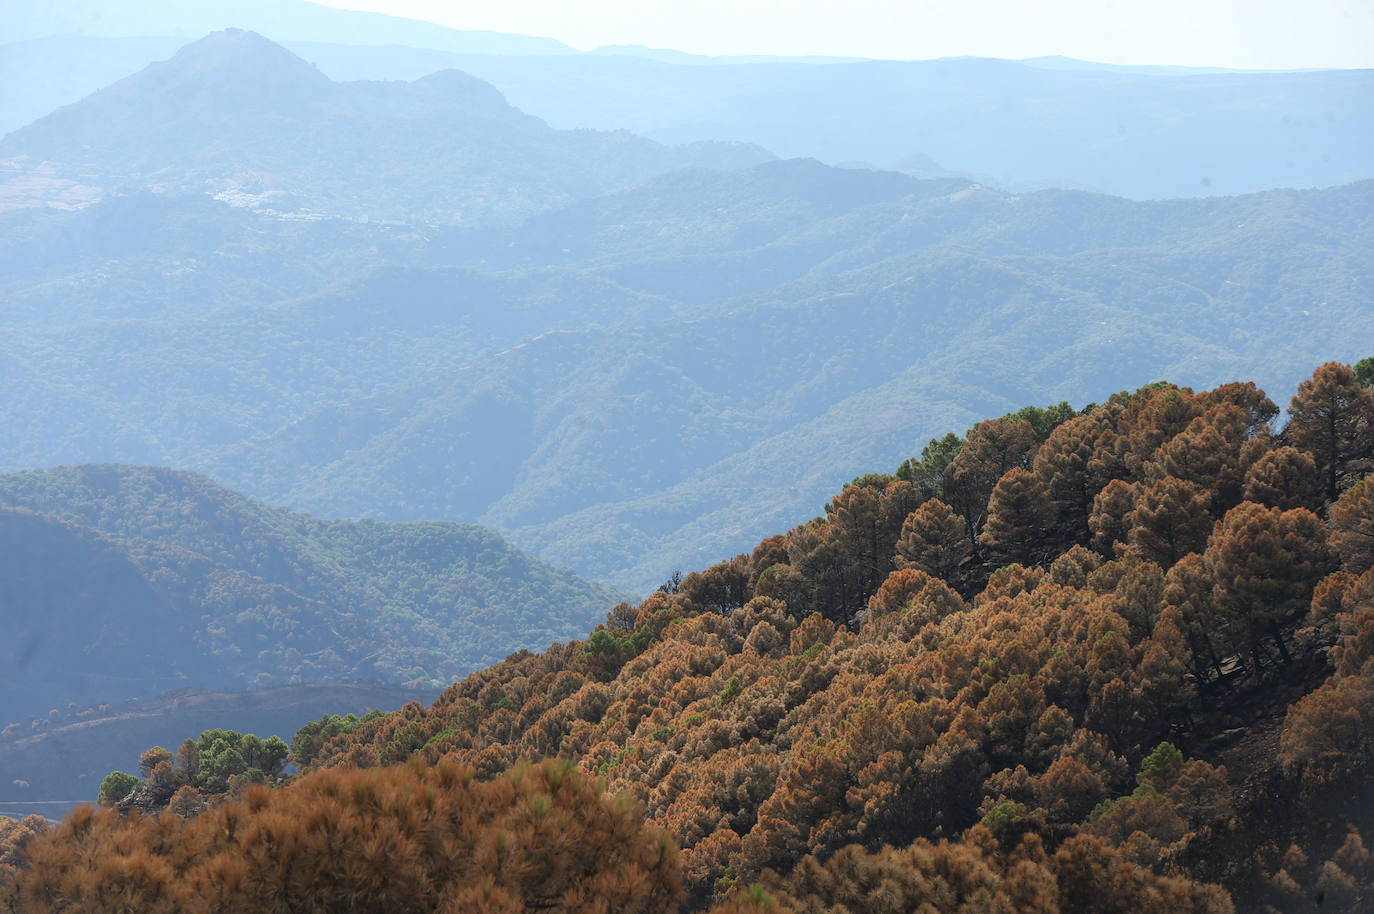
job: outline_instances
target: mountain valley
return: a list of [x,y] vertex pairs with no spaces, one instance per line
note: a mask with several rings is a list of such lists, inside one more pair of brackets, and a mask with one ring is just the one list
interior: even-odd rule
[[[0,889],[0,913],[253,912],[772,914],[1289,914],[1374,912],[1374,180],[1374,69],[1252,70],[1094,63],[1058,55],[890,60],[802,53],[715,57],[629,43],[555,39],[468,29],[297,0],[0,3],[0,518]],[[1189,6],[1186,36],[1224,47],[1205,4]],[[1285,21],[1285,51],[1298,48],[1316,8]],[[1003,10],[977,31],[1039,26]],[[1240,32],[1258,41],[1264,11],[1252,11]],[[1081,22],[1127,21],[1109,4]],[[1134,39],[1172,21],[1161,7]]]

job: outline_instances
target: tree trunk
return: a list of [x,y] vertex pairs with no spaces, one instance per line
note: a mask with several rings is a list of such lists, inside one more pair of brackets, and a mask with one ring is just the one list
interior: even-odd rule
[[1285,666],[1289,665],[1291,661],[1291,656],[1284,641],[1279,625],[1276,622],[1272,624],[1272,633],[1275,641],[1279,649],[1282,661]]

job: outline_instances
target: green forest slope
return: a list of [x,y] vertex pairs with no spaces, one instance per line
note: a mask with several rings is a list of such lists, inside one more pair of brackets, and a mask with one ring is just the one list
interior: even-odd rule
[[0,598],[8,628],[3,659],[11,674],[0,716],[7,723],[68,706],[114,702],[186,686],[236,689],[321,681],[378,681],[431,686],[503,657],[520,646],[541,646],[583,631],[614,602],[615,593],[526,556],[486,529],[454,524],[328,521],[269,507],[188,472],[115,465],[91,465],[0,476],[0,531],[4,586]]
[[[12,396],[0,411],[14,430],[0,454],[9,468],[97,460],[194,466],[248,493],[317,513],[399,519],[455,518],[492,525],[532,552],[620,586],[645,591],[672,572],[734,553],[773,527],[793,523],[840,480],[900,459],[909,442],[1030,402],[1076,401],[1164,376],[1198,385],[1255,375],[1270,389],[1290,390],[1322,354],[1361,345],[1352,335],[1372,294],[1368,185],[1210,201],[1143,204],[1059,191],[1026,196],[790,161],[732,173],[689,172],[542,218],[491,241],[411,227],[388,232],[344,223],[293,224],[186,198],[145,194],[70,213],[10,215],[6,354]],[[222,234],[189,243],[183,229]]]
[[0,469],[109,461],[196,469],[255,497],[324,515],[484,523],[541,558],[642,594],[673,573],[731,555],[805,516],[846,478],[899,461],[912,443],[1033,401],[1081,403],[1163,377],[1199,388],[1245,376],[1287,393],[1319,359],[1360,357],[1374,283],[1373,184],[1146,203],[1076,191],[1007,192],[954,176],[932,180],[722,147],[671,149],[628,134],[555,130],[509,106],[491,86],[453,71],[411,83],[335,83],[283,48],[248,33],[223,33],[5,138],[0,154],[23,160],[0,192],[0,378],[9,394],[0,405]]

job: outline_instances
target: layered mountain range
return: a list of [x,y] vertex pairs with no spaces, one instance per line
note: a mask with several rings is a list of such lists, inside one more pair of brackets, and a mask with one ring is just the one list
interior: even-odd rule
[[[85,0],[3,10],[17,41],[0,47],[0,75],[43,84],[53,61],[85,55],[51,91],[3,101],[0,146],[0,659],[0,910],[389,911],[1038,912],[1045,914],[1362,911],[1371,907],[1374,744],[1374,337],[1374,179],[1369,72],[1241,74],[1038,61],[715,60],[628,47],[583,54],[548,40],[470,33],[290,0],[160,2],[123,11]],[[315,719],[291,748],[223,727],[284,736],[318,715],[403,706],[387,714]],[[78,809],[56,829],[42,819],[96,794],[107,810]]]
[[814,514],[834,486],[875,465],[896,465],[933,434],[1030,403],[1075,402],[1161,378],[1199,386],[1250,375],[1272,390],[1292,390],[1308,365],[1327,355],[1356,360],[1368,346],[1352,336],[1371,297],[1370,184],[1150,204],[1075,191],[1007,192],[964,178],[932,178],[787,160],[741,146],[669,148],[628,135],[557,131],[509,107],[492,87],[455,72],[407,83],[338,83],[252,33],[227,32],[191,45],[171,60],[8,136],[0,153],[26,163],[29,187],[86,188],[97,202],[71,209],[17,205],[0,215],[7,427],[0,467],[108,461],[193,467],[253,496],[321,514],[483,522],[553,562],[631,590],[650,590],[673,572],[734,554],[771,528]]
[[673,149],[636,136],[589,131],[560,132],[511,108],[491,85],[449,69],[410,83],[336,83],[293,54],[252,32],[218,32],[74,105],[62,108],[0,141],[0,158],[18,158],[17,169],[34,160],[55,165],[57,174],[106,189],[135,185],[168,190],[203,190],[287,210],[372,218],[421,218],[473,225],[514,219],[549,206],[635,182],[656,173],[682,167],[751,164],[768,156],[760,150],[735,144],[703,144]]
[[306,2],[224,4],[216,0],[92,12],[83,0],[62,0],[35,10],[15,4],[10,14],[12,41],[0,56],[0,74],[20,90],[0,100],[0,132],[11,130],[170,54],[186,40],[229,25],[254,29],[280,42],[336,80],[412,80],[452,67],[493,83],[515,106],[560,128],[626,129],[664,142],[729,141],[762,145],[779,155],[911,170],[922,176],[956,173],[1019,189],[1052,186],[1089,188],[1138,199],[1246,193],[1279,187],[1327,186],[1374,177],[1374,130],[1366,114],[1374,104],[1374,75],[1369,71],[1250,72],[1178,67],[1124,67],[1052,57],[1013,61],[958,57],[931,61],[878,61],[847,58],[710,57],[639,47],[606,47],[584,54],[550,39],[445,29],[428,23],[324,7]]

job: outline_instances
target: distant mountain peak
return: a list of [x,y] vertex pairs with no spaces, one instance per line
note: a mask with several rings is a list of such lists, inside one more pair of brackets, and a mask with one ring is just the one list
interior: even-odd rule
[[560,131],[510,105],[496,87],[463,72],[446,69],[410,83],[395,81],[334,81],[285,48],[252,31],[229,29],[209,34],[164,60],[0,139],[0,158],[27,157],[69,183],[77,177],[96,192],[137,187],[220,194],[254,207],[269,199],[307,218],[434,218],[457,224],[510,223],[544,209],[638,183],[654,175],[687,167],[731,168],[755,163],[768,154],[736,143],[668,147],[628,132]]
[[220,76],[227,73],[249,85],[271,89],[281,89],[292,83],[320,86],[330,85],[332,81],[314,66],[280,45],[255,32],[236,28],[214,32],[183,47],[171,59],[145,72],[161,80],[193,79],[198,80],[211,75]]
[[920,178],[929,178],[953,176],[954,173],[945,168],[927,154],[917,151],[902,158],[891,165],[891,170],[908,174]]
[[505,112],[514,112],[503,93],[490,83],[456,69],[444,69],[414,81],[416,87],[432,92],[450,102],[463,102],[465,107]]

